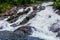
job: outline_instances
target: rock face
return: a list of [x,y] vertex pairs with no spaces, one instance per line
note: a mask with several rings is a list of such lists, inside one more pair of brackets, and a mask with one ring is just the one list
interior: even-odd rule
[[60,31],[60,21],[58,19],[57,22],[53,24],[50,28],[51,31],[56,32]]
[[17,7],[13,7],[12,9],[7,11],[6,13],[0,14],[0,20],[1,20],[8,17],[9,16],[10,16],[17,13]]
[[60,11],[55,12],[59,15],[60,15]]
[[35,6],[33,6],[33,10],[35,11],[39,11],[38,12],[45,9],[45,7],[40,5],[39,6],[37,5]]
[[59,31],[56,37],[60,37],[60,31]]
[[53,24],[50,28],[50,32],[51,31],[55,33],[57,33],[57,37],[60,37],[60,20],[57,20],[57,22]]
[[10,18],[6,21],[9,21],[11,23],[15,22],[19,17],[20,16],[24,14],[27,14],[30,10],[30,8],[27,8],[29,9],[22,11],[24,12],[16,13],[15,14],[10,16]]
[[27,13],[32,9],[29,8],[24,12]]
[[27,35],[31,35],[32,31],[32,27],[30,26],[23,26],[19,28],[14,31],[15,34]]
[[40,6],[39,9],[40,10],[44,10],[46,8],[44,6]]
[[34,17],[36,16],[36,13],[33,13],[31,14],[24,19],[20,24],[21,25],[25,24],[26,23]]

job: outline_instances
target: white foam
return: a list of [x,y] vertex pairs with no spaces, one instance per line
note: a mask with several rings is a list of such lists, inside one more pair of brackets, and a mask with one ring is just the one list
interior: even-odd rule
[[42,6],[46,6],[51,5],[54,3],[52,2],[47,2],[47,5],[46,2],[42,4]]
[[18,10],[17,13],[23,12],[25,10],[22,8]]
[[12,28],[9,23],[7,21],[3,20],[1,21],[0,22],[0,27],[2,27],[2,29],[0,29],[0,31],[8,30],[9,31],[13,30],[13,26]]

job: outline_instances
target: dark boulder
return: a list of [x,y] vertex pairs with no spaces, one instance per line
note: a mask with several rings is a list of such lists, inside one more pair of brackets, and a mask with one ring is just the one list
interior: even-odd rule
[[51,15],[49,15],[48,18],[51,18]]
[[46,8],[44,6],[40,6],[40,10],[44,10]]
[[15,34],[27,35],[31,35],[32,31],[32,27],[30,26],[23,26],[19,28],[14,31]]
[[35,10],[37,10],[37,6],[33,6],[33,10],[37,11]]
[[[33,9],[34,11],[41,11],[41,10],[44,10],[45,8],[44,6],[38,5],[37,6],[33,6]],[[38,6],[40,6],[38,7]]]
[[59,31],[56,36],[56,37],[60,37],[60,31]]
[[24,12],[27,13],[32,9],[29,8]]
[[36,15],[37,14],[33,13],[31,14],[24,19],[20,24],[21,25],[25,24],[26,23],[30,20],[36,16]]
[[57,20],[57,22],[51,25],[53,26],[50,27],[50,31],[55,32],[59,32],[60,30],[60,20]]
[[11,23],[16,22],[14,21],[18,21],[17,20],[21,15],[26,14],[30,11],[30,9],[29,7],[26,11],[24,10],[23,12],[17,13],[14,14],[10,16],[10,17],[7,21]]
[[57,11],[56,14],[60,15],[60,11]]

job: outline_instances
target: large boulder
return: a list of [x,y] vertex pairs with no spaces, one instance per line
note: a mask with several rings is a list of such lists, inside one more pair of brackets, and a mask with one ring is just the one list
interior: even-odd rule
[[60,30],[60,20],[57,20],[57,22],[51,25],[53,26],[50,27],[50,31],[55,32],[59,32]]
[[60,37],[60,31],[59,31],[56,36],[56,37]]
[[24,12],[15,13],[15,14],[10,16],[10,17],[7,21],[11,23],[16,22],[14,21],[18,21],[17,20],[21,15],[26,14],[30,11],[30,8],[27,8],[29,9],[22,11]]
[[55,33],[57,33],[56,37],[60,37],[60,20],[57,20],[57,22],[53,24],[50,28],[50,32],[51,31]]
[[15,34],[19,34],[27,36],[25,35],[31,35],[32,31],[32,27],[30,26],[23,26],[19,28],[14,31]]

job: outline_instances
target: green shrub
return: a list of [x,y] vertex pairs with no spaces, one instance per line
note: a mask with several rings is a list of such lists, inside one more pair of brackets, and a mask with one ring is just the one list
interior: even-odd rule
[[13,7],[11,4],[1,4],[0,7],[0,13],[3,13],[7,11]]
[[60,10],[60,0],[55,0],[54,3],[54,7]]

